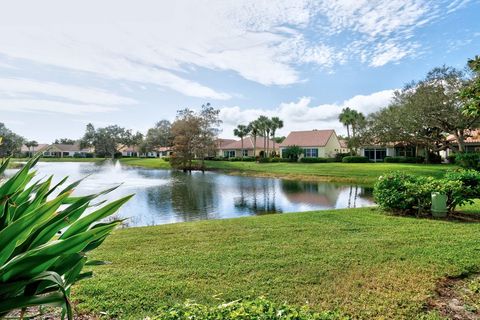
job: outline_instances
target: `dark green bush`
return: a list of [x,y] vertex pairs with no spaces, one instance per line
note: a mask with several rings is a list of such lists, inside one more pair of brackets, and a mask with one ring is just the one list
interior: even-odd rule
[[163,157],[162,159],[167,162],[170,162],[170,157]]
[[428,163],[433,164],[439,164],[443,161],[442,160],[441,156],[435,153],[430,152],[428,156]]
[[447,195],[447,205],[449,211],[453,211],[457,206],[471,202],[471,199],[480,198],[480,175],[473,171],[462,171],[448,172],[444,179],[437,179],[430,177],[418,176],[401,172],[395,172],[381,176],[375,184],[374,189],[374,197],[377,204],[384,209],[399,213],[416,214],[424,214],[430,212],[432,192],[439,192]]
[[272,161],[272,159],[270,158],[266,158],[260,157],[259,159],[259,163],[271,163]]
[[277,163],[282,162],[282,158],[278,157],[272,157],[271,160],[272,163]]
[[342,162],[345,163],[368,163],[369,161],[370,160],[366,157],[362,156],[345,156],[347,157],[343,157]]
[[322,157],[314,158],[305,158],[305,157],[300,159],[300,162],[305,163],[323,163],[332,162],[333,158],[331,161],[329,158],[320,158]]
[[160,309],[157,316],[151,320],[182,320],[186,319],[197,320],[343,320],[349,319],[336,312],[327,312],[315,313],[309,310],[305,307],[295,307],[285,304],[275,304],[263,298],[258,298],[254,300],[247,300],[235,301],[215,306],[207,306],[190,302],[176,305],[172,307],[164,307]]
[[420,156],[416,157],[412,157],[396,156],[394,157],[388,156],[384,158],[384,162],[387,163],[423,163],[424,161],[424,157]]
[[335,156],[335,162],[342,162],[343,158],[348,156],[352,156],[351,155],[350,153],[337,153]]
[[453,164],[457,163],[456,162],[455,160],[456,158],[456,154],[451,154],[447,156],[447,159],[448,163]]
[[455,157],[455,163],[462,167],[462,168],[469,169],[479,170],[480,168],[480,153],[468,153],[464,152],[462,153],[457,153]]
[[245,156],[246,157],[241,158],[243,157],[234,157],[228,158],[228,160],[233,162],[240,161],[251,162],[255,161],[255,157],[251,157]]

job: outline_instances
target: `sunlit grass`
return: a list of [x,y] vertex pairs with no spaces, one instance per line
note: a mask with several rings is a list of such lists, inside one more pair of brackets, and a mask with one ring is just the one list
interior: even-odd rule
[[338,309],[357,318],[381,318],[386,319],[411,318],[423,312],[424,303],[433,292],[437,281],[446,276],[453,276],[478,269],[480,261],[478,236],[479,224],[463,223],[389,216],[374,208],[357,209],[286,214],[178,224],[119,230],[96,252],[96,258],[112,261],[111,265],[97,268],[95,279],[85,281],[76,289],[74,294],[81,310],[96,313],[104,311],[123,318],[135,319],[154,314],[159,305],[180,302],[190,299],[209,304],[217,303],[218,299],[233,300],[249,296],[263,295],[275,301],[299,305],[309,304],[313,309]]

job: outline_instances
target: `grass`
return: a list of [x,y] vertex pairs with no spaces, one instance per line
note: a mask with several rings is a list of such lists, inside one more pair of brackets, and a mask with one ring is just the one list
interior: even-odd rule
[[[206,161],[206,165],[209,170],[221,171],[227,173],[269,177],[274,177],[298,180],[304,180],[340,182],[347,182],[372,185],[379,176],[389,171],[407,171],[414,174],[441,177],[449,169],[456,168],[452,165],[434,165],[412,164],[376,163],[364,163],[360,164],[342,163],[316,163],[312,164],[302,163],[271,163],[261,164],[253,162],[210,161]],[[155,169],[166,169],[170,168],[169,163],[161,159],[154,159],[124,158],[120,161],[127,165],[137,166]]]
[[[398,164],[394,163],[293,163],[271,163],[261,164],[253,162],[227,161],[206,161],[207,170],[220,171],[226,173],[244,175],[263,177],[274,177],[294,180],[313,181],[339,182],[372,185],[379,176],[390,171],[407,171],[414,174],[438,177],[442,177],[446,171],[457,166],[451,165]],[[171,169],[170,163],[158,158],[120,158],[121,164],[152,169]],[[103,158],[43,158],[39,161],[52,162],[94,162],[106,160]]]
[[125,319],[138,319],[153,315],[162,304],[171,304],[191,299],[201,303],[214,304],[221,300],[229,301],[250,296],[255,297],[263,295],[276,302],[285,302],[296,305],[308,304],[315,310],[338,310],[355,318],[408,319],[423,313],[426,301],[432,296],[437,282],[447,276],[456,276],[479,270],[480,261],[479,224],[389,216],[374,208],[355,209],[287,214],[176,224],[118,230],[94,253],[95,258],[110,260],[112,265],[95,267],[95,278],[79,283],[73,292],[80,311],[94,313],[107,312],[110,316]]

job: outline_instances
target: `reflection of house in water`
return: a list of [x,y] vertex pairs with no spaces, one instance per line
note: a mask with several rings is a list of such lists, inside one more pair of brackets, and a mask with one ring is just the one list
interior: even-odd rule
[[306,203],[318,206],[330,208],[334,208],[338,198],[343,188],[332,184],[304,182],[281,180],[281,185],[287,199],[293,203]]

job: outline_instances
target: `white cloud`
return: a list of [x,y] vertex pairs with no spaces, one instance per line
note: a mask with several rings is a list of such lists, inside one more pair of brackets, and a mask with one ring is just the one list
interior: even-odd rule
[[109,105],[128,105],[135,104],[138,102],[133,99],[115,94],[107,91],[94,88],[90,88],[43,81],[38,81],[26,79],[6,78],[0,78],[0,97],[22,97],[36,95],[50,96],[56,98],[61,98],[73,101],[90,104]]
[[315,105],[312,105],[312,99],[308,97],[301,97],[296,102],[281,103],[276,109],[242,109],[237,106],[231,107],[225,107],[220,109],[220,117],[223,121],[223,132],[222,136],[233,138],[232,130],[239,124],[246,124],[262,115],[270,117],[277,116],[284,120],[284,128],[279,131],[279,135],[287,135],[289,131],[301,130],[324,129],[335,129],[339,133],[344,133],[344,128],[338,121],[338,116],[343,108],[348,107],[359,111],[365,114],[369,114],[376,111],[388,105],[392,98],[395,90],[384,90],[366,95],[357,95],[340,103]]
[[[438,18],[444,8],[452,12],[464,6],[468,1],[400,0],[338,0],[334,1],[292,0],[270,1],[266,0],[224,1],[218,0],[184,1],[165,1],[145,0],[120,2],[115,0],[71,2],[60,0],[46,0],[41,3],[19,0],[4,5],[0,14],[0,54],[13,58],[21,58],[69,69],[91,72],[109,78],[151,84],[177,91],[188,96],[224,100],[235,94],[220,91],[192,79],[192,70],[198,67],[214,70],[232,71],[244,78],[265,85],[287,85],[303,81],[297,67],[302,64],[311,63],[329,69],[340,63],[359,58],[372,66],[379,66],[404,59],[414,53],[418,45],[411,38],[415,30]],[[384,44],[387,37],[391,40],[388,45]]]
[[118,110],[117,108],[108,106],[92,105],[71,103],[48,100],[34,99],[0,99],[0,110],[6,111],[43,113],[47,112],[52,113],[62,113],[72,115],[77,115],[91,113],[103,113]]

